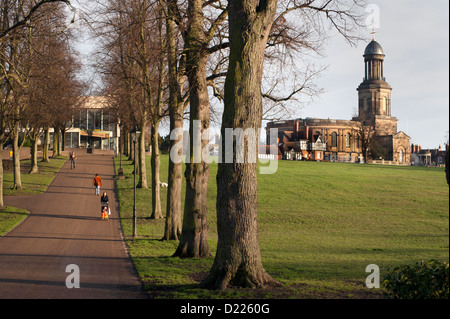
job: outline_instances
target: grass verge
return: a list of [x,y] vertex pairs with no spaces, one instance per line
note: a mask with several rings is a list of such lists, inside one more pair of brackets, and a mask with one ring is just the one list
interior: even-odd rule
[[[28,196],[40,194],[46,191],[47,188],[67,159],[66,157],[59,157],[47,162],[39,162],[39,174],[27,174],[30,166],[29,160],[21,161],[21,174],[23,190],[13,190],[14,181],[13,172],[11,171],[4,171],[3,196]],[[28,216],[29,212],[20,208],[10,207],[7,206],[0,210],[0,237],[2,236],[14,228]]]
[[13,190],[14,180],[13,171],[4,171],[4,184],[3,186],[4,196],[27,196],[40,194],[46,191],[48,186],[66,161],[67,161],[67,157],[59,157],[51,160],[48,162],[38,162],[39,169],[39,173],[35,174],[29,174],[30,166],[30,160],[25,160],[21,161],[21,168],[22,190]]
[[0,237],[4,236],[7,233],[13,229],[19,224],[28,216],[29,212],[23,209],[13,207],[9,207],[7,205],[4,209],[0,210]]

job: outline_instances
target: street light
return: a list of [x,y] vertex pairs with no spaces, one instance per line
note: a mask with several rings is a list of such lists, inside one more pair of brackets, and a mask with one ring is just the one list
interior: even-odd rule
[[136,218],[137,220],[136,213],[136,143],[141,133],[136,125],[135,128],[130,132],[133,143],[134,161],[134,173],[133,171],[134,177],[134,195],[133,216],[133,237],[137,237],[137,233]]

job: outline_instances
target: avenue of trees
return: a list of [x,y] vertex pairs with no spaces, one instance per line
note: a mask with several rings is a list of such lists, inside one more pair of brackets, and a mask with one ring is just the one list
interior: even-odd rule
[[[306,55],[323,53],[323,44],[333,28],[351,43],[358,39],[357,30],[362,24],[365,3],[361,1],[319,0],[244,0],[234,1],[212,0],[112,0],[95,2],[95,13],[91,19],[96,38],[100,39],[97,67],[102,75],[105,91],[120,119],[124,138],[124,153],[131,153],[128,133],[136,127],[143,133],[150,127],[150,136],[141,133],[137,154],[133,155],[138,165],[139,187],[147,188],[144,148],[144,138],[151,138],[152,154],[152,218],[162,218],[159,189],[159,169],[158,130],[162,117],[169,117],[171,137],[170,151],[182,151],[173,147],[182,139],[183,120],[189,121],[189,149],[184,176],[186,183],[184,212],[181,203],[182,164],[170,161],[164,240],[179,240],[179,245],[173,255],[184,258],[211,256],[207,240],[208,232],[206,195],[209,178],[209,161],[195,153],[194,137],[196,132],[206,137],[197,147],[202,150],[209,141],[210,120],[220,121],[222,137],[227,128],[253,129],[257,132],[261,127],[261,120],[280,118],[293,112],[290,102],[294,99],[297,104],[314,97],[321,92],[313,82],[322,69],[307,63]],[[262,287],[278,283],[266,273],[261,262],[257,222],[257,166],[246,158],[244,163],[226,163],[223,157],[217,176],[217,195],[218,245],[214,263],[209,276],[201,285],[206,288],[225,289],[231,285],[246,287]],[[223,109],[216,108],[218,103]],[[195,156],[201,160],[194,161]]]
[[[121,152],[131,156],[137,163],[138,187],[148,188],[145,148],[148,138],[152,147],[151,164],[151,218],[165,218],[166,225],[163,240],[176,240],[180,242],[173,256],[184,258],[211,256],[208,238],[207,188],[210,174],[209,161],[196,152],[194,136],[197,131],[204,137],[198,146],[203,150],[208,143],[211,120],[220,122],[223,137],[227,128],[260,131],[262,120],[282,118],[294,113],[299,104],[306,103],[321,92],[313,82],[323,69],[307,62],[309,54],[323,54],[324,42],[333,29],[351,43],[359,39],[357,31],[363,24],[365,1],[354,0],[96,0],[84,5],[86,18],[94,36],[98,41],[96,67],[102,81],[102,94],[107,96],[119,120],[122,133]],[[70,19],[70,1],[11,1],[2,1],[0,21],[0,67],[1,75],[0,136],[2,145],[8,140],[13,141],[15,153],[19,146],[19,128],[25,129],[32,142],[53,127],[56,135],[63,130],[71,109],[79,102],[83,87],[76,76],[80,66],[68,45],[71,36],[67,26]],[[218,245],[213,266],[202,286],[211,289],[225,289],[230,286],[259,287],[279,284],[264,269],[261,261],[257,220],[257,165],[246,156],[243,163],[235,160],[227,164],[224,157],[219,164],[217,179],[217,203]],[[164,217],[159,194],[159,126],[164,117],[169,118],[171,137],[170,148],[171,154],[181,156],[181,150],[174,147],[182,140],[184,120],[189,122],[189,150],[185,173],[182,164],[170,160],[166,213]],[[141,133],[135,155],[132,151],[130,134],[136,127]],[[183,173],[186,183],[184,209],[181,200]],[[248,139],[244,141],[247,148],[253,148]],[[232,151],[236,155],[236,139]]]
[[[37,152],[37,142],[41,136],[45,134],[44,156],[43,161],[49,161],[48,146],[49,129],[53,128],[56,135],[53,156],[59,155],[61,150],[59,142],[60,133],[65,129],[66,122],[71,120],[72,110],[77,104],[82,93],[83,86],[77,78],[81,65],[71,50],[70,43],[72,35],[69,29],[71,14],[70,2],[66,0],[40,1],[28,1],[1,0],[0,14],[0,142],[2,146],[7,143],[12,144],[14,173],[14,189],[22,189],[20,162],[20,150],[25,140],[31,141],[31,169],[29,173],[38,173]],[[0,164],[0,208],[4,207],[3,198],[3,166]],[[2,158],[0,151],[0,163]]]

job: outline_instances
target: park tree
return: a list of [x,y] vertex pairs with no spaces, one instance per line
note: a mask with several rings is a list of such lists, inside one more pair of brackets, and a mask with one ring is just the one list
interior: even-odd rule
[[[228,3],[230,49],[224,96],[224,108],[221,132],[223,137],[227,128],[258,131],[261,125],[262,113],[262,103],[261,88],[263,72],[264,55],[270,31],[277,16],[277,8],[282,12],[278,16],[287,16],[289,12],[297,11],[312,19],[319,13],[349,40],[350,28],[357,23],[357,10],[361,5],[356,1],[319,1],[231,0]],[[217,252],[209,275],[202,285],[209,288],[225,289],[230,285],[245,287],[260,287],[279,284],[265,270],[262,264],[259,243],[257,217],[257,165],[250,160],[250,156],[244,152],[244,162],[236,162],[236,138],[233,142],[233,163],[226,163],[224,152],[218,169],[217,182],[217,216],[218,238]],[[250,138],[244,138],[244,150],[254,147]],[[222,139],[222,149],[225,149],[225,139]]]
[[352,134],[356,137],[358,142],[361,147],[362,156],[365,164],[369,158],[371,151],[374,157],[379,156],[386,158],[386,151],[376,140],[376,131],[374,125],[363,119],[354,116],[351,126],[354,133]]
[[177,148],[182,142],[183,120],[183,116],[186,105],[182,92],[185,81],[185,55],[181,54],[180,42],[181,38],[179,29],[176,22],[177,4],[177,0],[165,0],[160,2],[164,14],[166,30],[166,48],[167,66],[168,100],[168,110],[171,136],[169,148],[173,154],[169,160],[168,177],[168,183],[165,226],[165,231],[163,236],[163,240],[179,240],[181,236],[182,226],[181,196],[182,192],[182,173],[183,165],[181,161],[173,161],[172,156],[182,157],[182,148]]
[[[31,168],[30,173],[38,173],[37,148],[38,141],[42,134],[49,131],[48,127],[58,119],[64,123],[71,121],[74,111],[82,101],[80,99],[84,86],[78,79],[77,75],[80,70],[81,66],[71,49],[70,42],[73,38],[72,32],[66,28],[65,20],[66,16],[63,6],[53,6],[44,11],[36,21],[31,40],[33,49],[30,58],[30,70],[29,83],[27,89],[27,110],[24,116],[28,133],[28,137],[31,142]],[[44,147],[44,153],[48,154],[47,143]]]
[[[186,56],[185,70],[189,85],[189,126],[190,146],[189,155],[187,159],[185,175],[186,181],[186,190],[181,239],[174,256],[183,257],[203,257],[210,256],[210,249],[207,240],[208,229],[207,218],[207,189],[209,178],[209,160],[203,157],[200,151],[207,147],[209,141],[210,109],[207,75],[207,65],[210,55],[221,48],[220,46],[209,46],[226,19],[228,11],[221,1],[210,1],[206,3],[199,0],[188,0],[182,27],[182,34],[184,42],[184,52]],[[182,22],[182,8],[173,4],[179,26]],[[209,5],[211,10],[206,10]],[[194,139],[194,135],[199,138]]]
[[[28,33],[28,38],[26,35],[31,29],[30,22],[31,19],[44,11],[45,7],[53,6],[59,3],[63,3],[70,6],[70,1],[66,0],[44,0],[38,1],[30,0],[26,1],[8,0],[4,0],[1,5],[0,20],[0,88],[1,92],[0,107],[0,147],[9,139],[13,138],[16,127],[14,126],[18,121],[11,125],[10,119],[18,120],[18,111],[17,107],[20,99],[16,93],[25,88],[27,83],[26,77],[29,67],[23,67],[27,63],[20,65],[18,57],[19,51],[24,52],[29,46],[28,42],[30,38]],[[0,171],[0,207],[3,207],[3,169],[1,166]],[[20,187],[20,181],[16,185]],[[0,154],[0,164],[2,159]]]
[[159,183],[159,170],[160,164],[158,139],[159,125],[165,114],[163,102],[165,83],[165,64],[162,48],[164,40],[162,14],[158,1],[116,0],[105,4],[100,1],[97,2],[97,13],[92,18],[96,36],[101,37],[102,45],[99,52],[98,65],[100,72],[104,75],[105,89],[110,99],[118,99],[112,104],[126,108],[118,112],[124,116],[120,118],[122,124],[121,129],[130,131],[137,127],[141,132],[138,143],[138,151],[134,158],[137,162],[139,175],[138,188],[148,188],[145,160],[145,148],[146,130],[150,127],[150,140],[152,147],[151,163],[152,173],[152,209],[151,218],[162,218]]

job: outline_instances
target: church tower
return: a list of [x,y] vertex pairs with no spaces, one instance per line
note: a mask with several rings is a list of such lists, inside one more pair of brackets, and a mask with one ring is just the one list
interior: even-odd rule
[[374,38],[367,46],[364,53],[365,73],[363,81],[357,89],[359,98],[358,115],[357,120],[364,121],[366,125],[375,126],[376,135],[394,135],[397,131],[397,118],[391,116],[391,93],[392,89],[385,79],[384,66],[384,61],[385,55],[381,46]]

